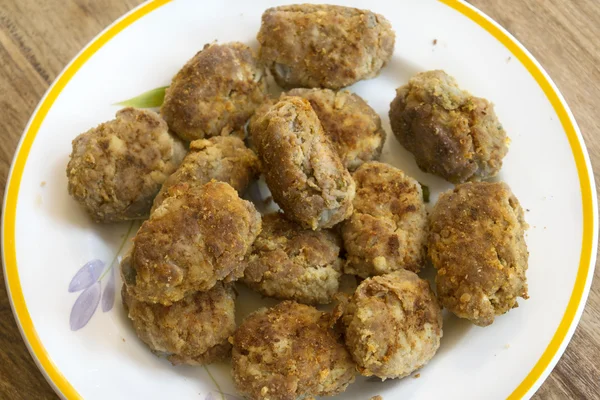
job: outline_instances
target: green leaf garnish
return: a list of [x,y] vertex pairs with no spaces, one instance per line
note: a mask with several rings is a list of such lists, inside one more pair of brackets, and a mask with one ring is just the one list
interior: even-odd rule
[[428,203],[430,202],[430,190],[428,186],[423,184],[419,182],[420,185],[422,189],[423,202]]
[[140,108],[147,108],[160,107],[164,100],[165,95],[165,91],[169,86],[165,86],[148,91],[130,99],[115,103],[115,105],[128,106]]

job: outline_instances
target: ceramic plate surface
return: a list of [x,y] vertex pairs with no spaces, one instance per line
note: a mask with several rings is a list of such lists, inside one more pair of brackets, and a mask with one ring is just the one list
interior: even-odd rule
[[[66,166],[74,137],[113,116],[119,108],[115,103],[168,84],[179,68],[207,42],[241,41],[255,47],[262,11],[276,3],[267,1],[161,0],[144,4],[109,27],[76,57],[48,91],[27,127],[13,165],[3,211],[3,243],[5,275],[17,321],[36,362],[57,391],[67,399],[236,399],[227,364],[204,367],[175,367],[154,355],[138,340],[121,306],[119,280],[114,267],[138,224],[99,225],[92,223],[67,193]],[[378,78],[360,82],[349,88],[364,98],[382,116],[388,136],[382,160],[400,168],[432,189],[432,205],[439,193],[452,185],[419,170],[412,156],[400,146],[390,132],[387,114],[396,89],[419,71],[442,68],[455,77],[464,89],[494,102],[500,120],[512,141],[499,178],[507,182],[520,200],[530,227],[526,237],[530,252],[528,276],[530,298],[485,329],[446,315],[442,343],[437,356],[414,377],[382,383],[360,378],[339,399],[368,399],[376,394],[388,399],[495,399],[529,397],[557,362],[572,334],[584,306],[593,273],[597,225],[596,198],[589,160],[577,126],[561,95],[531,55],[498,25],[464,3],[450,0],[352,0],[343,4],[378,11],[391,21],[397,35],[394,57]],[[259,304],[259,298],[242,290],[239,315],[247,313]]]

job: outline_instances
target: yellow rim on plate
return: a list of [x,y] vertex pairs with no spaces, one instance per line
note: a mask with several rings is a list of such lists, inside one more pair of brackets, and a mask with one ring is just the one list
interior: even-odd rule
[[[49,90],[31,119],[15,157],[9,179],[4,203],[3,224],[3,239],[5,278],[14,313],[24,338],[37,364],[57,390],[67,399],[81,399],[80,395],[56,367],[40,340],[34,326],[26,305],[20,282],[16,259],[15,235],[16,221],[16,209],[20,184],[25,165],[32,145],[39,129],[50,109],[66,85],[91,56],[110,40],[128,26],[145,15],[172,0],[154,0],[140,6],[112,25],[88,45],[61,74]],[[548,346],[531,371],[510,395],[509,399],[518,399],[527,394],[551,364],[564,342],[576,318],[588,281],[594,245],[594,235],[595,223],[593,193],[590,176],[583,145],[577,134],[575,124],[559,94],[541,68],[516,40],[485,15],[459,0],[439,0],[476,23],[503,44],[528,70],[544,92],[559,118],[568,138],[577,169],[582,198],[583,226],[583,235],[579,267],[571,296],[561,321]]]

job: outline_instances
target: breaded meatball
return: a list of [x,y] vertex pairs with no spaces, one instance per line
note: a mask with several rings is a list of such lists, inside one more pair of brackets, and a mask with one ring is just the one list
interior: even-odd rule
[[167,124],[156,112],[128,107],[117,112],[116,119],[104,123],[78,136],[72,143],[73,148],[67,168],[68,186],[69,194],[79,202],[96,222],[113,222],[147,218],[154,199],[164,181],[180,164],[186,152],[184,144],[169,134]]
[[259,106],[249,120],[246,128],[248,133],[247,138],[248,147],[254,151],[256,151],[256,147],[253,140],[252,133],[253,128],[257,126],[257,122],[266,114],[273,105],[277,103],[278,99],[269,98]]
[[387,164],[372,161],[365,163],[354,172],[353,178],[357,186],[356,196],[354,200],[354,211],[351,217],[342,224],[342,235],[347,256],[344,272],[365,278],[374,275],[380,275],[402,269],[418,272],[424,264],[426,254],[427,230],[427,215],[420,184],[402,171]]
[[222,279],[226,282],[235,280],[243,275],[244,258],[261,229],[261,218],[252,203],[239,198],[237,192],[228,184],[214,181],[201,186],[185,184],[175,185],[169,189],[169,195],[142,225],[134,238],[131,252],[121,262],[121,274],[130,294],[140,301],[169,305],[196,291],[207,291]]
[[180,183],[188,183],[196,185],[202,185],[213,180],[225,182],[229,184],[242,195],[250,182],[258,176],[260,170],[258,158],[254,152],[246,147],[243,141],[237,137],[231,136],[220,136],[207,139],[199,139],[190,143],[190,150],[177,170],[166,180],[154,201],[153,209],[157,208],[162,202],[168,192],[169,188]]
[[263,13],[261,27],[257,37],[260,44],[259,57],[270,70],[276,81],[282,88],[307,87],[317,87],[337,89],[350,85],[360,80],[375,77],[391,58],[394,49],[395,35],[389,22],[382,16],[369,11],[340,6],[302,4],[275,7],[268,9]]
[[338,333],[331,328],[331,317],[326,313],[321,312],[312,307],[289,301],[285,301],[269,309],[263,308],[250,315],[238,328],[233,337],[232,363],[234,383],[239,393],[251,400],[290,400],[301,399],[312,396],[329,396],[343,392],[354,379],[355,366]]
[[464,183],[441,195],[430,217],[430,231],[428,247],[429,256],[437,272],[436,280],[438,297],[444,306],[459,317],[468,319],[478,326],[487,326],[493,322],[496,315],[500,315],[518,306],[517,297],[528,299],[526,277],[526,272],[528,265],[528,251],[523,232],[527,227],[521,206],[507,185],[501,182],[495,183]]
[[266,98],[266,86],[263,68],[254,57],[252,50],[242,43],[234,42],[226,44],[208,44],[190,60],[185,65],[175,76],[166,92],[164,102],[161,108],[161,113],[172,131],[187,141],[213,136],[227,135],[235,131],[242,132],[245,124],[255,110]]
[[380,117],[359,95],[345,91],[334,91],[327,89],[293,89],[286,94],[290,96],[298,96],[309,100],[322,125],[325,132],[333,143],[344,166],[352,172],[364,162],[379,159],[386,138],[386,134],[381,125]]
[[485,99],[476,97],[459,88],[454,78],[439,69],[421,73],[410,79],[408,84],[397,89],[397,95],[391,104],[389,115],[392,129],[396,137],[403,146],[414,155],[418,166],[424,171],[440,176],[453,183],[462,183],[466,181],[476,181],[496,176],[502,165],[502,160],[507,152],[507,136],[494,111],[493,105]]
[[251,288],[266,296],[292,300],[307,304],[326,304],[331,302],[334,294],[338,292],[341,275],[342,261],[339,257],[341,240],[335,232],[330,230],[315,231],[303,229],[295,223],[287,220],[280,212],[263,216],[262,222],[262,231],[252,246],[252,252],[248,259],[248,264],[245,270],[243,281]]
[[231,347],[228,338],[235,332],[235,293],[230,285],[219,282],[207,292],[196,292],[169,306],[142,302],[129,295],[124,285],[122,291],[123,303],[138,337],[149,346],[151,350],[159,355],[165,355],[174,364],[187,364],[192,365],[207,364],[229,357]]
[[383,379],[404,377],[428,363],[439,348],[442,335],[442,312],[437,300],[427,281],[419,278],[415,273],[403,269],[393,273],[366,279],[359,286],[347,305],[342,318],[345,334],[345,342],[356,363],[361,374],[368,376],[374,375]]
[[297,97],[284,97],[253,123],[251,129],[253,143],[261,160],[266,181],[275,201],[284,211],[288,218],[297,222],[303,226],[315,230],[321,228],[329,228],[347,218],[352,212],[352,202],[355,192],[355,185],[349,173],[343,166],[331,142],[325,134],[317,116],[307,100]]

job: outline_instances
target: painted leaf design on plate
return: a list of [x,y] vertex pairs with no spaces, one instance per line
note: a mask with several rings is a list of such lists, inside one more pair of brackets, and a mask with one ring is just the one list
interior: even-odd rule
[[70,327],[72,331],[76,331],[84,327],[90,320],[97,308],[100,301],[101,293],[101,283],[98,281],[83,291],[79,296],[73,305],[70,316]]
[[428,186],[423,184],[420,181],[419,183],[422,189],[422,195],[424,203],[429,203],[430,201],[430,190]]
[[103,312],[108,312],[113,308],[115,299],[115,268],[111,266],[111,268],[108,274],[108,279],[106,280],[105,287],[102,294],[101,307]]
[[80,268],[72,279],[69,285],[68,291],[72,293],[80,291],[88,288],[96,282],[100,276],[104,268],[105,264],[102,260],[95,259],[88,262],[81,268]]
[[167,90],[168,86],[167,86],[150,90],[135,97],[116,103],[116,105],[136,107],[139,108],[147,108],[160,107],[164,100],[166,88]]

